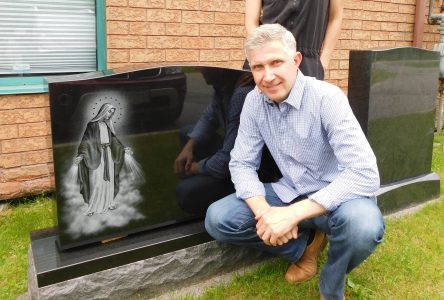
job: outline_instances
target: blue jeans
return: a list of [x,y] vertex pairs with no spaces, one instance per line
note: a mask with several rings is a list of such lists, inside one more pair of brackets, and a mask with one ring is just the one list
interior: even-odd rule
[[[277,254],[293,262],[299,261],[306,247],[309,234],[312,229],[317,229],[326,233],[329,239],[329,247],[327,255],[327,260],[321,272],[319,288],[321,293],[325,299],[343,299],[345,282],[345,275],[362,262],[371,254],[382,240],[384,233],[384,223],[382,215],[376,204],[376,198],[359,198],[348,201],[340,205],[336,210],[315,218],[305,220],[299,224],[298,238],[280,246],[274,247],[265,245],[256,234],[256,223],[253,213],[244,201],[232,194],[214,203],[208,208],[205,221],[206,230],[216,240],[228,243],[247,246]],[[290,205],[280,201],[270,184],[265,184],[267,202],[272,206],[283,206]]]

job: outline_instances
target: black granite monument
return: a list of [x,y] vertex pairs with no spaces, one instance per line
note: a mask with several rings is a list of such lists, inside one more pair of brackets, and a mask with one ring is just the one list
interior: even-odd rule
[[348,97],[352,108],[376,155],[381,179],[381,187],[378,197],[378,204],[384,213],[392,212],[413,204],[439,197],[440,191],[439,176],[431,171],[431,165],[434,129],[435,105],[438,84],[439,64],[439,53],[416,48],[399,48],[387,50],[378,50],[350,51]]
[[[196,123],[212,99],[217,83],[211,80],[211,75],[219,82],[233,82],[245,74],[249,85],[252,81],[248,71],[208,67],[165,67],[126,71],[113,71],[48,78],[51,116],[58,228],[31,233],[33,252],[39,287],[192,246],[212,240],[205,231],[202,223],[203,214],[185,212],[178,205],[176,189],[182,178],[173,172],[173,164],[183,145],[180,134],[182,128]],[[103,243],[111,240],[116,240],[111,243]]]

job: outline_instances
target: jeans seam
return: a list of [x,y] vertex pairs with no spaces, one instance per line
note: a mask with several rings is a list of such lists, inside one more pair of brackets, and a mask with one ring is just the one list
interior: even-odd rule
[[240,224],[237,228],[237,230],[242,230],[247,228],[243,228],[243,226],[252,220],[256,219],[254,218],[249,218],[248,220]]

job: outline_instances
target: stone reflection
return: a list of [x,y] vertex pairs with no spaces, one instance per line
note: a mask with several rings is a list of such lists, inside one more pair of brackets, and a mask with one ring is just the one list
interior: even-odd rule
[[200,67],[199,70],[202,74],[207,84],[213,87],[212,99],[196,123],[183,126],[180,131],[180,141],[182,148],[174,162],[174,172],[181,180],[176,187],[176,197],[179,206],[186,212],[199,215],[203,215],[211,203],[235,191],[231,181],[228,166],[230,155],[237,135],[241,110],[246,96],[254,87],[254,82],[250,72],[218,68]]

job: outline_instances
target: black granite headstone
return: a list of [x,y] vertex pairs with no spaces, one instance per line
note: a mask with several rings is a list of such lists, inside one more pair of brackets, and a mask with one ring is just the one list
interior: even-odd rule
[[439,197],[439,177],[431,171],[431,165],[434,129],[435,101],[438,85],[439,63],[439,53],[416,48],[398,48],[387,50],[379,50],[351,51],[350,56],[348,94],[350,104],[374,151],[377,158],[382,187],[378,199],[379,206],[386,212],[394,211],[415,203]]
[[174,162],[183,146],[180,134],[181,129],[196,122],[213,98],[214,88],[209,76],[218,76],[218,83],[238,78],[240,74],[249,73],[245,71],[218,68],[191,67],[162,67],[119,73],[107,71],[107,75],[98,73],[94,74],[67,76],[50,80],[49,87],[57,206],[58,234],[59,246],[62,250],[143,231],[151,230],[203,218],[203,215],[188,213],[179,208],[176,198],[176,188],[181,179],[173,171]]

